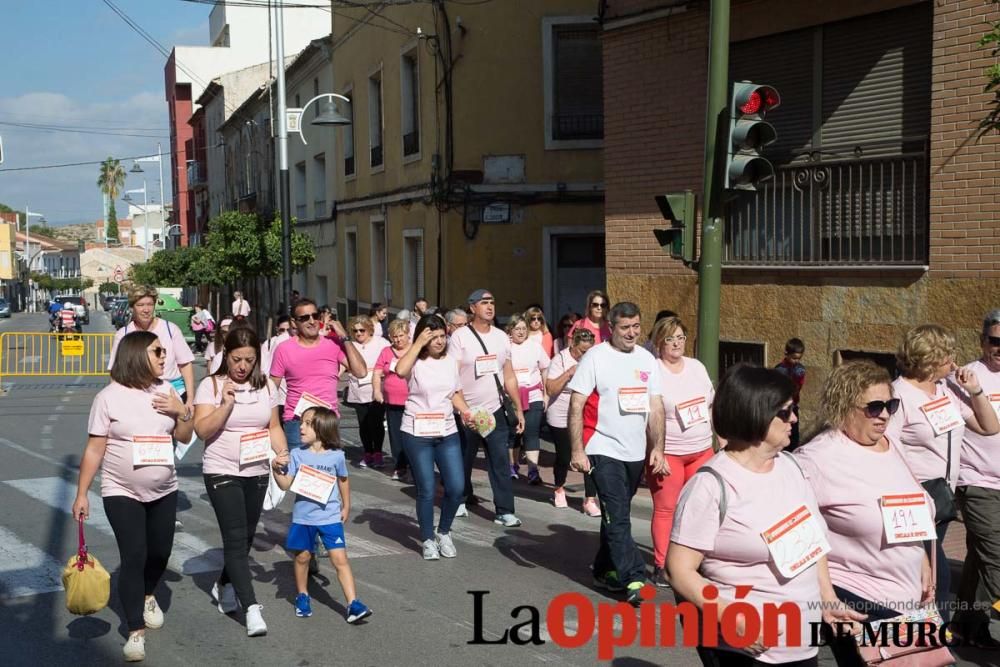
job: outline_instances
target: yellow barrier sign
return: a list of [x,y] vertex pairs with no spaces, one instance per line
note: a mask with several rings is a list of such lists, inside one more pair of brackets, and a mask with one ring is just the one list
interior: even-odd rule
[[107,376],[114,333],[97,333],[65,334],[33,332],[0,332],[0,388],[3,380],[9,377],[54,377]]
[[65,356],[74,356],[81,357],[84,355],[85,347],[82,340],[63,340],[61,343],[61,353]]

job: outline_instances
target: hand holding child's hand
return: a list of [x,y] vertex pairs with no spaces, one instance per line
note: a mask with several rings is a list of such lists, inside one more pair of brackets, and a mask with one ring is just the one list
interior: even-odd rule
[[290,460],[289,454],[286,452],[277,455],[272,462],[272,467],[274,471],[281,474],[285,474]]

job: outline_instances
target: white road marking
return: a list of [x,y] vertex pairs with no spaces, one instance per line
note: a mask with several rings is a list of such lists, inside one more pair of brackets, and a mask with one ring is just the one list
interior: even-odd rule
[[[193,535],[183,532],[176,532],[169,567],[179,573],[190,575],[221,570],[223,561],[221,548],[214,547]],[[70,514],[72,501],[76,494],[76,483],[58,477],[10,480],[4,483],[58,511]],[[113,538],[114,533],[104,512],[102,499],[95,493],[90,491],[89,496],[91,517],[85,524],[86,528],[95,529]]]
[[44,435],[50,435],[52,432],[54,427],[50,424],[42,425],[41,432]]
[[40,447],[44,450],[51,450],[53,447],[53,440],[50,438],[41,438],[40,441]]
[[65,410],[65,405],[57,405],[54,407],[54,411],[59,412],[61,412]]
[[31,355],[22,357],[21,362],[20,360],[21,365],[26,365],[36,363],[42,359],[42,355]]
[[66,403],[67,403],[71,400],[69,396],[64,396],[61,400],[61,402]]
[[16,534],[0,525],[0,600],[7,600],[20,597],[30,596],[62,590],[61,575],[62,565],[51,556],[32,544],[21,540]]

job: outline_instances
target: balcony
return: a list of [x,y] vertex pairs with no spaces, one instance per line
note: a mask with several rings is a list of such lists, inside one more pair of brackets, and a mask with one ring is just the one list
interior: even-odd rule
[[888,156],[857,159],[841,158],[775,166],[775,177],[756,191],[743,194],[728,205],[724,239],[723,262],[729,268],[799,267],[921,267],[928,263],[928,164],[926,150]]
[[603,140],[604,122],[604,114],[553,114],[552,119],[553,140]]
[[189,161],[187,165],[187,180],[189,189],[198,189],[207,187],[208,184],[207,169],[205,165],[196,161]]

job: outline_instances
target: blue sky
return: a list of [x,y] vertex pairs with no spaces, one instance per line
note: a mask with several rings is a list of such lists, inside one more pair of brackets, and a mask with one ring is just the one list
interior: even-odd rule
[[[101,195],[96,186],[97,165],[27,171],[3,171],[23,167],[101,160],[110,155],[117,157],[156,153],[157,140],[168,150],[168,114],[164,96],[163,69],[166,58],[123,22],[102,0],[0,0],[0,50],[3,54],[0,69],[0,136],[3,140],[4,162],[0,167],[0,202],[21,210],[26,204],[34,211],[40,211],[52,225],[96,220],[101,215]],[[176,0],[113,0],[115,4],[164,46],[207,44],[210,5]],[[36,130],[4,124],[25,122],[147,135],[135,137]],[[156,164],[145,165],[148,192],[158,201]],[[142,188],[142,176],[129,175],[126,188]],[[164,174],[165,199],[170,200],[169,174]],[[120,217],[126,204],[117,203]]]

